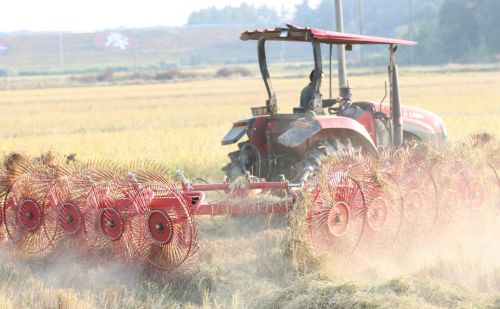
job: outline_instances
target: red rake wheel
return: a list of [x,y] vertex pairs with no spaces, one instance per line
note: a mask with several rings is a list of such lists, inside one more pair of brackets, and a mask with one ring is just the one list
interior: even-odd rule
[[[315,209],[310,212],[309,222],[310,232],[318,233],[319,236],[323,233],[326,235],[330,235],[333,237],[340,237],[344,235],[348,229],[351,219],[351,214],[348,203],[341,201],[327,201],[321,193],[315,199]],[[314,236],[312,240],[316,239]],[[318,248],[319,246],[319,240],[318,242]]]
[[492,189],[490,193],[490,198],[494,207],[498,210],[500,210],[500,177],[495,167],[491,162],[486,163],[490,172],[492,176],[492,179],[490,180],[492,187]]
[[365,224],[365,198],[359,182],[351,177],[341,173],[334,173],[329,175],[329,178],[325,184],[317,186],[313,195],[312,202],[308,215],[308,219],[309,231],[314,247],[319,250],[334,255],[348,255],[354,252],[361,240]]
[[439,223],[443,223],[443,224],[447,225],[453,222],[457,214],[461,211],[460,207],[462,203],[459,200],[459,194],[454,188],[448,188],[443,190],[440,196],[439,211]]
[[386,200],[382,197],[377,197],[369,206],[367,212],[367,216],[366,214],[368,224],[372,230],[376,231],[380,231],[383,229],[388,217],[388,208]]
[[85,242],[82,238],[85,224],[83,215],[86,199],[92,186],[89,182],[84,179],[81,175],[80,174],[70,175],[60,179],[51,186],[45,198],[44,207],[56,210],[56,216],[57,228],[51,236],[55,245],[57,245],[61,242],[66,242],[69,248],[80,248],[81,244]]
[[101,230],[102,235],[111,241],[115,241],[119,240],[122,236],[124,231],[124,220],[118,209],[111,207],[107,207],[100,209],[98,216],[98,224]]
[[[484,203],[486,194],[485,190],[483,186],[478,180],[475,175],[475,172],[467,168],[463,168],[455,177],[455,181],[454,186],[456,190],[460,193],[460,196],[465,206],[466,206],[470,209],[474,209],[476,210],[482,207]],[[477,171],[476,174],[482,174],[481,172]]]
[[118,258],[124,260],[129,260],[133,255],[131,235],[133,227],[130,223],[132,219],[138,212],[136,207],[133,202],[127,195],[127,189],[116,183],[112,182],[105,182],[96,185],[91,189],[87,197],[83,212],[84,230],[84,234],[90,251],[104,261],[109,261],[114,258]]
[[418,224],[424,215],[425,213],[425,202],[423,194],[420,190],[416,189],[411,189],[404,197],[404,216],[407,221],[413,224]]
[[370,162],[365,162],[361,157],[350,154],[345,154],[341,156],[341,159],[334,161],[326,167],[326,174],[321,178],[326,178],[331,180],[331,176],[336,174],[341,173],[345,175],[350,175],[354,177],[359,181],[362,182],[366,181],[372,177],[369,167]]
[[160,245],[166,244],[172,240],[173,234],[173,224],[171,219],[168,214],[164,211],[160,210],[154,210],[150,212],[147,218],[148,231],[151,238],[155,240]]
[[38,203],[33,200],[28,198],[22,201],[18,209],[18,218],[20,227],[27,231],[31,232],[35,230],[40,227],[42,215],[42,210]]
[[[186,261],[193,253],[196,246],[197,238],[194,222],[184,198],[174,184],[152,183],[146,183],[137,195],[137,200],[145,196],[149,197],[143,201],[150,201],[143,213],[134,219],[134,224],[138,224],[140,228],[135,230],[134,239],[136,251],[145,262],[154,267],[165,270],[172,270],[178,267]],[[150,200],[151,192],[154,192],[154,198]]]
[[342,201],[343,202],[336,202],[331,208],[328,212],[327,223],[328,230],[331,235],[338,237],[342,236],[346,231],[348,227],[350,219],[350,214],[349,207],[346,203]]
[[395,178],[389,173],[384,172],[377,175],[377,182],[379,186],[377,191],[372,190],[375,197],[372,199],[367,208],[366,217],[368,228],[365,234],[364,246],[373,254],[378,253],[377,250],[384,250],[393,247],[400,234],[404,218],[403,215],[403,199],[399,185]]
[[62,231],[67,235],[72,236],[80,232],[82,224],[82,216],[79,207],[75,203],[71,202],[63,202],[58,208],[58,223]]
[[424,241],[429,238],[432,234],[431,232],[435,229],[439,218],[439,194],[436,181],[429,167],[424,165],[420,165],[411,170],[407,170],[402,181],[402,186],[405,193],[403,196],[403,209],[405,234],[407,243],[411,243],[417,240]]
[[56,228],[55,213],[53,209],[43,207],[44,194],[46,190],[44,182],[30,175],[25,175],[15,181],[6,194],[3,207],[3,214],[5,226],[8,238],[12,241],[15,248],[30,255],[44,254],[51,248],[52,242],[52,236]]
[[486,162],[486,164],[488,167],[488,168],[492,174],[493,178],[492,177],[491,182],[495,183],[496,185],[497,186],[493,185],[498,189],[496,190],[500,190],[500,178],[499,174],[496,169],[494,165],[490,162]]
[[485,192],[484,188],[479,182],[475,180],[470,180],[472,181],[467,181],[465,192],[464,191],[465,202],[468,206],[474,208],[474,209],[478,209],[482,207],[484,203]]
[[363,248],[363,254],[376,255],[384,254],[386,249],[393,244],[397,236],[397,225],[393,225],[391,226],[389,222],[395,214],[391,213],[390,209],[392,201],[386,199],[387,197],[381,194],[381,196],[377,197],[368,205],[366,213],[366,219],[367,227],[364,233],[362,250]]

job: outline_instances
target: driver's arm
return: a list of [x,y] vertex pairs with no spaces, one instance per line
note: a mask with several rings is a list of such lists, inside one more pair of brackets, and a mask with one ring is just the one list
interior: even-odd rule
[[326,108],[331,107],[336,104],[341,102],[342,98],[340,97],[339,97],[332,99],[328,99],[322,100],[323,109],[324,108]]

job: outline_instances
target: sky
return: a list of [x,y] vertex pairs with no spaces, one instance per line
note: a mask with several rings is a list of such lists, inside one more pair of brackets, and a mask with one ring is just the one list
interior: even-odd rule
[[[295,5],[301,3],[303,0],[203,0],[73,0],[2,0],[0,15],[0,32],[10,32],[22,30],[37,31],[70,31],[75,32],[99,30],[109,28],[127,27],[125,28],[160,26],[180,26],[186,24],[189,15],[192,11],[213,6],[222,7],[227,5],[236,6],[244,2],[256,5],[266,5],[278,9],[285,8],[292,13]],[[313,5],[319,1],[308,1]]]

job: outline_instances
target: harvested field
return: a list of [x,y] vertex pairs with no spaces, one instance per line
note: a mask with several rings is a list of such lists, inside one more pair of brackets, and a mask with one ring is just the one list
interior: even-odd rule
[[[40,306],[48,308],[127,307],[164,308],[194,307],[215,308],[443,308],[498,308],[500,304],[500,257],[498,209],[489,207],[473,216],[463,213],[447,231],[435,231],[424,241],[415,241],[412,237],[396,248],[386,251],[366,252],[352,260],[332,260],[323,256],[301,255],[301,263],[310,267],[299,269],[287,259],[288,222],[295,219],[282,216],[239,218],[206,218],[201,221],[206,242],[205,255],[194,273],[187,277],[153,281],[128,269],[118,261],[98,265],[92,260],[73,254],[32,262],[13,260],[6,251],[0,253],[0,307],[12,308]],[[4,155],[14,151],[34,156],[49,150],[66,155],[76,153],[78,159],[92,160],[102,158],[123,164],[139,160],[153,160],[170,168],[181,167],[188,176],[220,180],[222,176],[220,169],[226,162],[226,154],[233,148],[220,146],[220,140],[233,122],[248,115],[250,106],[263,105],[265,92],[259,79],[243,79],[215,80],[168,84],[2,91],[0,99],[0,116],[3,130],[0,134],[0,150]],[[500,74],[496,72],[471,73],[403,75],[401,94],[404,103],[428,108],[444,118],[451,142],[459,142],[474,133],[488,132],[495,136],[500,128]],[[379,101],[383,94],[383,76],[355,77],[350,80],[355,99]],[[275,82],[281,109],[288,112],[296,104],[305,79],[282,79]],[[496,206],[497,200],[487,200],[487,206]]]
[[[214,80],[167,84],[47,89],[2,91],[0,98],[0,121],[2,128],[0,135],[0,152],[5,154],[16,151],[34,155],[51,150],[63,154],[76,153],[79,159],[106,158],[121,164],[136,160],[153,160],[173,168],[178,167],[185,169],[188,175],[199,177],[222,178],[220,167],[226,163],[226,154],[233,148],[220,146],[220,141],[233,122],[250,115],[250,107],[264,105],[265,90],[260,79]],[[500,76],[499,72],[479,73],[469,73],[447,74],[419,74],[401,77],[401,98],[404,103],[427,108],[444,118],[447,125],[450,140],[458,140],[477,132],[497,133],[499,129],[500,101]],[[365,77],[356,76],[350,79],[354,100],[369,100],[377,102],[384,96],[384,74]],[[305,73],[303,79],[282,79],[275,81],[280,109],[287,112],[298,104],[300,91],[307,82],[307,77]],[[324,84],[323,95],[328,93]]]

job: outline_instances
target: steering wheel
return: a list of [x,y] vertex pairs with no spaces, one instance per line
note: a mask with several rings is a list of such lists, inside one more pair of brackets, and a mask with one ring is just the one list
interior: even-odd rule
[[[352,104],[351,100],[349,99],[338,98],[336,99],[335,99],[332,105],[328,107],[328,113],[331,114],[340,114],[350,107]],[[338,104],[338,107],[334,107],[334,106]]]
[[340,114],[341,114],[350,107],[351,107],[352,103],[353,102],[349,99],[342,99],[340,103],[340,105],[337,113]]

